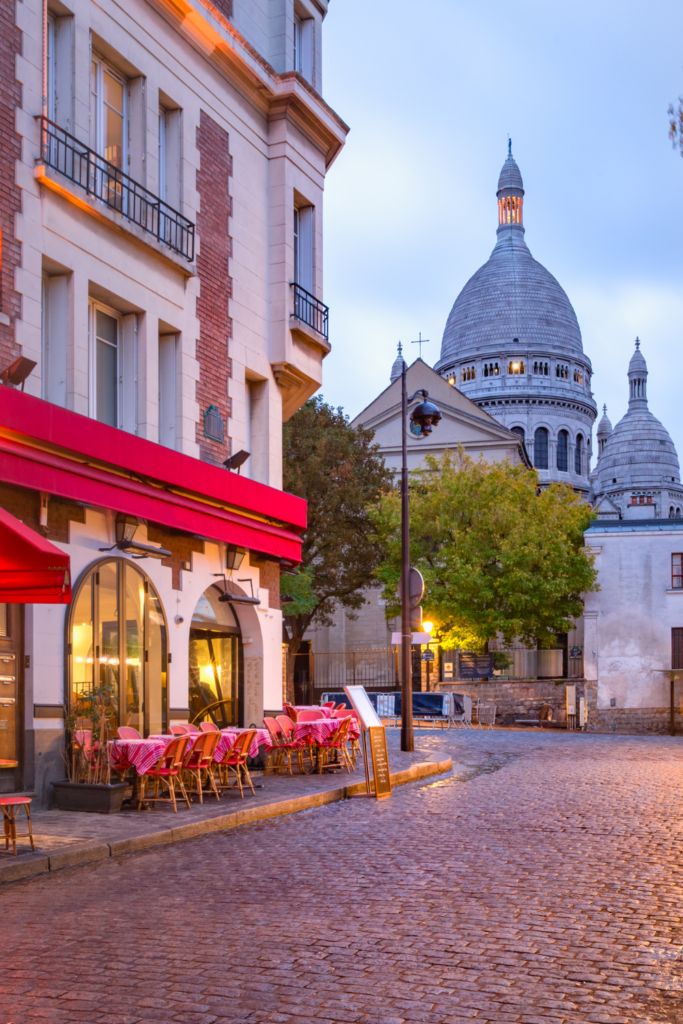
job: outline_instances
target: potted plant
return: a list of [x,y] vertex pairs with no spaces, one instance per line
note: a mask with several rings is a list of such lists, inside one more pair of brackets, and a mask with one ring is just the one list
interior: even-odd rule
[[114,737],[117,715],[114,687],[110,682],[106,682],[78,696],[67,714],[65,722],[66,743],[63,751],[68,780],[53,783],[57,809],[107,813],[119,812],[128,786],[127,782],[112,781],[107,741]]

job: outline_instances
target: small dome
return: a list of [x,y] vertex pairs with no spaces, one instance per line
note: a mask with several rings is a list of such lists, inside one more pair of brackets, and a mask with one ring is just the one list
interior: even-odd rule
[[603,414],[597,428],[597,434],[598,438],[608,437],[612,433],[613,429],[611,422],[607,414],[607,407],[605,403],[603,407]]
[[640,350],[640,342],[637,336],[635,343],[635,351],[630,361],[628,371],[629,373],[634,372],[643,372],[647,373],[647,367],[646,362],[642,353]]
[[398,344],[398,354],[391,368],[390,383],[392,383],[401,376],[403,369],[406,364],[402,356],[402,345],[400,341]]
[[515,189],[524,192],[523,185],[523,180],[518,166],[512,155],[511,148],[511,141],[509,141],[508,155],[501,170],[498,182],[497,192],[507,189]]

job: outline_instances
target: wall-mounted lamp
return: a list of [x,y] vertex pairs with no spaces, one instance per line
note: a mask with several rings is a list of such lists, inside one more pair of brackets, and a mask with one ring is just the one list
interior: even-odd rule
[[218,598],[219,602],[226,603],[231,603],[255,605],[260,605],[260,599],[257,597],[249,597],[245,595],[236,593],[228,582],[224,573],[214,573],[213,576],[222,576],[225,588]]
[[250,456],[250,452],[245,450],[241,450],[236,453],[224,461],[224,466],[229,470],[237,469],[239,475],[241,467],[247,460]]
[[16,386],[20,385],[23,392],[25,381],[38,363],[21,355],[7,367],[0,372],[0,380],[3,384]]
[[239,569],[246,553],[244,548],[233,545],[226,545],[226,567],[227,571],[231,571]]
[[110,547],[98,549],[102,551],[110,551],[115,548],[122,551],[131,553],[133,558],[139,559],[149,557],[156,557],[162,559],[172,557],[172,552],[163,548],[144,544],[133,541],[139,524],[138,517],[120,513],[116,516],[115,529],[116,543]]

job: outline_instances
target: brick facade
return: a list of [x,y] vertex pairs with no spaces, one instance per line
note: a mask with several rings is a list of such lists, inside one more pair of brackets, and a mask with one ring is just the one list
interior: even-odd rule
[[172,552],[172,558],[161,559],[161,564],[172,569],[172,589],[181,591],[181,569],[191,570],[193,552],[204,553],[204,541],[188,534],[179,533],[164,527],[149,523],[147,531],[147,538],[150,543],[158,544]]
[[[231,242],[228,229],[231,210],[231,198],[229,194],[229,180],[232,170],[228,134],[202,110],[197,131],[197,145],[200,155],[200,167],[197,173],[197,190],[200,196],[200,210],[197,217],[199,244],[197,267],[200,284],[200,295],[197,301],[197,315],[200,325],[200,334],[196,349],[200,370],[196,393],[200,409],[197,437],[201,458],[220,465],[231,453],[228,424],[231,409],[228,397],[229,358],[228,349],[231,327],[228,306],[231,290],[231,280],[228,273]],[[224,422],[225,440],[222,444],[204,436],[203,416],[209,405],[216,405]]]
[[260,587],[268,589],[269,595],[269,607],[280,610],[280,567],[279,562],[272,560],[258,560],[252,555],[250,559],[250,564],[259,570]]
[[85,507],[61,499],[51,498],[48,504],[48,522],[47,529],[40,527],[40,492],[28,489],[0,483],[0,506],[27,526],[51,540],[69,544],[69,522],[85,523]]
[[1,0],[0,5],[0,246],[0,314],[0,321],[9,317],[10,324],[0,322],[0,370],[20,354],[15,339],[14,321],[21,317],[21,297],[15,290],[15,270],[21,265],[21,247],[15,236],[16,217],[21,211],[21,193],[15,182],[15,165],[21,158],[21,140],[15,129],[15,111],[22,103],[22,90],[15,77],[16,56],[21,53],[21,33],[17,27],[15,14],[16,0]]

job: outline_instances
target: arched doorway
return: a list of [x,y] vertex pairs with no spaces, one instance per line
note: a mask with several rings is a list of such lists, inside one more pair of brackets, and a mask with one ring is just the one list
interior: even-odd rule
[[75,589],[68,625],[70,691],[74,702],[94,688],[108,686],[118,707],[118,725],[131,725],[146,735],[166,732],[168,724],[168,633],[163,607],[154,586],[145,574],[127,559],[115,558],[101,561],[86,571]]
[[240,723],[243,698],[243,650],[241,630],[233,608],[229,602],[219,601],[223,591],[212,585],[200,598],[194,612],[190,629],[189,670],[189,697],[190,721],[213,720],[220,728]]

